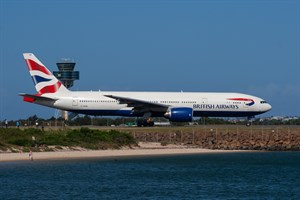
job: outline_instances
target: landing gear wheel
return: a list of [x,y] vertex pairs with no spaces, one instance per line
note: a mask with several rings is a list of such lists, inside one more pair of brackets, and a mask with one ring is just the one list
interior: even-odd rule
[[154,126],[154,122],[150,120],[144,119],[139,119],[137,122],[137,126],[140,127],[150,127]]
[[150,127],[154,126],[154,122],[152,121],[151,121],[148,123]]

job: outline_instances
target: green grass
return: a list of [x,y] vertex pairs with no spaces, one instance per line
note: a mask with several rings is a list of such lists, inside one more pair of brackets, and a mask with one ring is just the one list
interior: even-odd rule
[[[31,148],[35,147],[37,148],[42,147],[46,150],[48,146],[65,146],[72,147],[77,146],[90,149],[97,149],[120,148],[123,146],[128,146],[137,144],[132,136],[128,133],[116,130],[105,131],[101,130],[95,130],[87,128],[83,128],[70,130],[71,129],[52,131],[43,131],[39,129],[33,129],[33,128],[21,130],[22,129],[12,128],[5,129],[1,128],[0,131],[0,146],[2,150],[11,146],[16,147],[20,147],[25,150]],[[35,140],[32,140],[34,136]]]

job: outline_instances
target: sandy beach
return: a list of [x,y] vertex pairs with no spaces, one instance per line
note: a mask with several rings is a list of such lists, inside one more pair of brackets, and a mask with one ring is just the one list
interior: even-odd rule
[[[33,160],[61,160],[74,159],[97,158],[109,158],[114,157],[137,156],[144,156],[167,155],[192,154],[211,153],[222,153],[241,152],[241,150],[216,150],[197,148],[190,147],[178,145],[174,145],[162,146],[158,143],[139,143],[139,147],[130,149],[129,148],[116,150],[88,150],[84,149],[78,150],[73,150],[49,152],[32,152]],[[22,153],[0,153],[0,162],[15,161],[29,161],[29,152]]]

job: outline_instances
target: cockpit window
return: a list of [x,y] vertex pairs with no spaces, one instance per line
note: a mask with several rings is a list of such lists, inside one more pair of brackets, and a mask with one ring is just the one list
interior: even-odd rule
[[268,102],[264,101],[260,101],[261,104],[266,104]]

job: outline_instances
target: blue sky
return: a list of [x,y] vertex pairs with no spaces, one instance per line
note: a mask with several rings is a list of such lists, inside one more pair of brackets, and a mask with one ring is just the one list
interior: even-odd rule
[[157,91],[232,92],[240,92],[262,97],[272,104],[273,109],[263,116],[281,115],[288,116],[300,116],[300,0],[266,1],[111,1],[84,0],[80,1],[58,1],[0,0],[0,120],[26,118],[35,114],[45,118],[55,115],[53,109],[23,102],[17,94],[22,92],[35,93],[33,84],[22,56],[22,52],[32,52],[52,71],[57,70],[56,63],[60,58],[72,58],[77,62],[76,69],[80,71],[80,80],[75,83],[73,90]]

